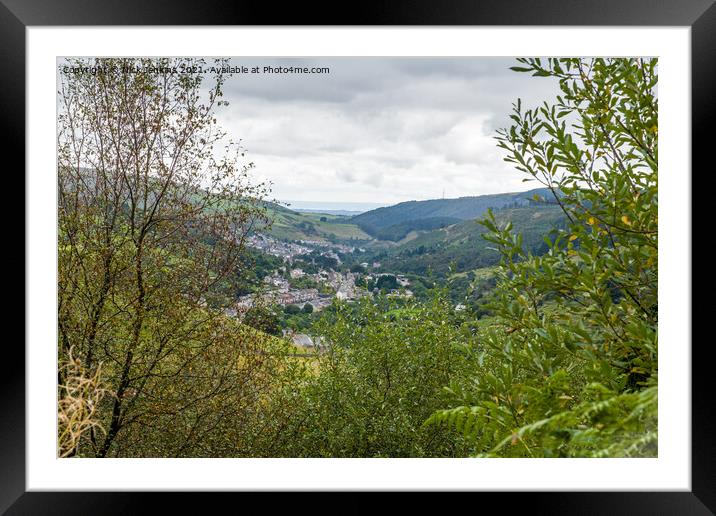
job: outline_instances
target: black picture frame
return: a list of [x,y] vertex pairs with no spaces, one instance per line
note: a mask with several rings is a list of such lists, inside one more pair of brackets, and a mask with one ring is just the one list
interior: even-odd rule
[[[710,190],[704,184],[714,164],[710,153],[715,139],[716,45],[716,5],[713,0],[455,0],[448,2],[417,0],[344,4],[336,2],[327,5],[298,3],[275,4],[253,0],[230,3],[212,1],[156,0],[150,3],[133,0],[0,0],[0,125],[5,156],[18,156],[16,169],[5,168],[7,178],[16,177],[18,188],[25,192],[19,171],[24,169],[25,111],[25,79],[26,55],[25,30],[28,26],[69,25],[392,25],[669,26],[691,26],[692,91],[692,170],[698,170],[698,189],[693,188],[695,177],[691,176],[693,194]],[[450,506],[498,501],[502,507],[530,514],[624,514],[632,515],[716,513],[716,405],[708,355],[710,339],[692,339],[692,492],[478,493],[455,494]],[[210,505],[226,502],[228,494],[136,493],[47,493],[25,492],[25,355],[15,339],[6,338],[4,370],[0,376],[2,411],[0,418],[0,514],[135,514],[153,511],[151,501],[160,496],[165,511],[174,507],[182,512],[208,512]],[[290,503],[292,513],[304,507],[314,514],[325,509],[340,513],[373,511],[380,495],[375,493],[353,493],[341,499],[339,508],[322,495],[321,502],[299,500],[286,500],[273,494],[260,500],[275,510],[278,502]],[[423,493],[402,494],[402,512],[428,507]],[[692,321],[702,326],[714,302],[698,303],[692,297]],[[692,271],[707,271],[707,253],[692,253]],[[258,494],[242,493],[241,505],[255,500]],[[692,213],[692,236],[702,224]],[[692,206],[700,205],[692,195]]]

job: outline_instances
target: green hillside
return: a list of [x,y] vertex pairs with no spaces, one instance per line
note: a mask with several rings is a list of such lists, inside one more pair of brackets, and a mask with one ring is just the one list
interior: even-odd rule
[[359,227],[351,222],[351,217],[342,215],[302,212],[297,212],[274,203],[264,203],[268,216],[272,221],[272,225],[268,233],[277,238],[284,240],[308,240],[331,241],[370,240],[370,236]]
[[[452,265],[457,273],[495,265],[499,262],[499,254],[491,249],[492,245],[482,237],[487,229],[475,220],[466,220],[450,226],[422,233],[403,244],[376,252],[374,260],[381,261],[381,269],[421,275],[426,275],[430,269],[438,276],[447,276]],[[494,211],[499,222],[512,222],[515,231],[523,233],[524,244],[536,254],[546,251],[543,237],[556,227],[563,223],[563,213],[557,206],[510,208]]]
[[379,239],[397,241],[403,239],[411,230],[427,230],[445,227],[462,220],[471,220],[483,216],[489,208],[496,209],[508,207],[518,207],[529,206],[533,201],[535,195],[549,199],[552,195],[545,189],[537,189],[526,192],[497,194],[468,197],[463,197],[455,199],[440,199],[404,202],[396,205],[377,209],[352,217],[351,221],[358,226],[365,232]]

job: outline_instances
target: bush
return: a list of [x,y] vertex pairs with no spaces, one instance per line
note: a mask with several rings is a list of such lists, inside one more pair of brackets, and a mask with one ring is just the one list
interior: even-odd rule
[[423,426],[424,420],[447,400],[443,387],[455,377],[465,374],[474,358],[467,346],[457,344],[467,338],[460,326],[447,323],[446,316],[452,308],[443,298],[435,299],[427,306],[412,304],[404,306],[380,297],[375,304],[365,298],[354,305],[339,304],[333,319],[318,324],[318,329],[328,347],[327,351],[319,355],[316,365],[317,374],[300,389],[290,385],[285,394],[294,410],[281,422],[274,422],[278,430],[265,438],[274,443],[274,452],[281,456],[318,457],[420,457],[464,455],[468,450],[460,435],[448,429]]
[[242,320],[243,324],[251,327],[270,335],[274,335],[276,336],[281,334],[280,318],[274,309],[268,307],[258,306],[254,306],[247,310]]
[[499,133],[498,142],[515,166],[550,189],[570,223],[552,238],[545,238],[549,253],[537,257],[525,251],[521,235],[513,233],[511,224],[500,225],[491,213],[483,222],[490,232],[486,238],[498,247],[502,257],[497,287],[489,307],[496,316],[495,324],[481,332],[481,365],[469,386],[454,385],[451,390],[456,407],[436,412],[429,421],[457,428],[475,444],[474,453],[490,456],[657,456],[657,219],[657,112],[655,59],[549,59],[544,67],[539,59],[522,59],[516,70],[559,79],[563,94],[555,104],[524,112],[518,100],[512,116],[514,126]]
[[387,274],[378,277],[375,283],[375,288],[382,289],[380,290],[387,291],[397,289],[399,285],[398,285],[396,276]]
[[300,313],[301,309],[298,305],[294,304],[290,304],[285,306],[284,311],[286,314],[290,314],[294,315]]

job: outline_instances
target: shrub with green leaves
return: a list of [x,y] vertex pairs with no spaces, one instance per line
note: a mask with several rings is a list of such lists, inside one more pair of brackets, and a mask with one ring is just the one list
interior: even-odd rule
[[569,223],[544,238],[550,250],[543,256],[533,256],[524,248],[521,235],[513,232],[510,224],[498,224],[491,212],[483,222],[489,231],[486,237],[502,255],[497,284],[490,306],[498,321],[479,334],[480,366],[471,379],[448,388],[455,406],[434,412],[427,425],[447,424],[458,429],[473,442],[473,454],[488,456],[560,457],[565,456],[655,456],[657,452],[657,406],[658,138],[657,59],[543,59],[520,59],[514,70],[558,81],[561,93],[554,102],[526,110],[518,99],[514,107],[511,127],[498,132],[497,143],[517,169],[550,190]]
[[283,400],[278,397],[274,400],[281,407],[292,407],[289,412],[274,412],[267,422],[261,437],[266,440],[265,452],[270,456],[319,457],[409,457],[464,456],[469,449],[461,435],[453,430],[422,425],[429,415],[448,401],[443,388],[452,379],[465,376],[474,359],[464,329],[454,317],[453,309],[443,296],[436,296],[426,304],[406,303],[384,297],[373,299],[365,298],[353,305],[342,303],[334,305],[335,313],[314,328],[323,337],[324,349],[316,358],[315,375],[300,386],[288,385]]

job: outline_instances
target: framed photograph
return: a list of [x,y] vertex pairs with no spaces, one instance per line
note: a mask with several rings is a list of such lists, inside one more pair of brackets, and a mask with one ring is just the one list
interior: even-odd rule
[[[413,491],[416,509],[425,505],[420,491],[458,491],[481,497],[504,497],[538,514],[713,514],[716,509],[713,399],[704,340],[692,339],[692,320],[704,319],[708,304],[692,302],[692,270],[702,271],[693,252],[692,171],[703,168],[713,130],[716,42],[716,8],[711,0],[680,2],[505,2],[498,5],[459,1],[437,9],[425,1],[356,6],[352,16],[300,6],[280,10],[249,1],[230,7],[184,2],[146,5],[1,0],[2,99],[8,156],[24,146],[25,234],[25,353],[13,348],[3,380],[4,413],[0,443],[0,510],[12,514],[105,514],[146,511],[143,492],[158,493],[187,513],[206,508],[208,492],[353,492],[342,502],[349,511],[368,510],[377,491]],[[184,491],[203,492],[195,498],[170,496]]]

